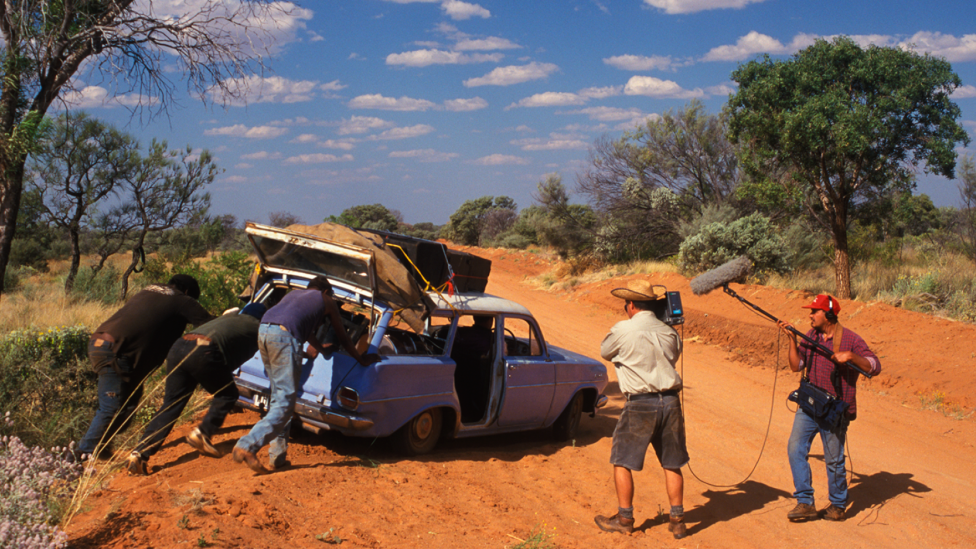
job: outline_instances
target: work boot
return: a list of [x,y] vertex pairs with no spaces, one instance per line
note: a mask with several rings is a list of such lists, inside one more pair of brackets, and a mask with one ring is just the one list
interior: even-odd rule
[[147,460],[144,459],[138,451],[133,451],[127,459],[126,468],[131,475],[142,476],[146,476],[149,474],[148,469]]
[[287,459],[286,455],[278,455],[273,459],[269,460],[269,467],[271,471],[279,471],[287,468],[291,466],[291,462]]
[[673,535],[675,539],[682,539],[687,535],[687,531],[683,515],[681,516],[670,516],[669,530]]
[[831,504],[824,508],[821,512],[823,519],[831,521],[841,521],[845,520],[845,510],[842,508]]
[[186,437],[187,443],[201,454],[211,457],[218,458],[222,457],[222,453],[212,445],[209,437],[200,431],[199,427],[195,427]]
[[269,472],[260,462],[256,455],[252,452],[240,447],[235,447],[232,456],[234,461],[238,463],[245,463],[253,471],[259,474],[265,474]]
[[819,514],[816,509],[812,504],[798,503],[787,515],[788,519],[795,522],[811,520],[819,518]]
[[611,517],[597,516],[595,518],[595,522],[602,531],[632,534],[635,520],[632,518],[629,519],[621,517],[619,514],[615,514]]

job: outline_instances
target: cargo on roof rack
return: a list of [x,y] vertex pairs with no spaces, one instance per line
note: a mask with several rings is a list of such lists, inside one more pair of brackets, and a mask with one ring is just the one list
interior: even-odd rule
[[359,229],[359,231],[375,234],[383,238],[385,244],[392,249],[399,259],[423,287],[426,281],[431,287],[427,289],[440,288],[453,277],[454,290],[461,293],[484,293],[491,270],[491,260],[466,252],[451,249],[442,243],[424,239],[402,235],[380,230]]

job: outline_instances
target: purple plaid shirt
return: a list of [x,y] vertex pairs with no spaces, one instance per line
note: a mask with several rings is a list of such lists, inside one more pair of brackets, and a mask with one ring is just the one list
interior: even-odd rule
[[[835,365],[832,361],[811,349],[801,339],[800,344],[800,352],[801,356],[800,369],[804,368],[809,362],[811,365],[809,377],[814,384],[833,395],[838,396],[831,376],[836,368],[838,375],[837,381],[841,392],[840,398],[849,404],[846,414],[849,419],[854,419],[856,415],[856,383],[860,375],[856,370],[845,365]],[[879,360],[860,336],[845,327],[843,333],[840,345],[836,351],[850,351],[868,360],[870,364],[869,372],[874,375],[880,373],[881,367]],[[833,349],[833,336],[828,337],[812,329],[805,335],[829,349]]]

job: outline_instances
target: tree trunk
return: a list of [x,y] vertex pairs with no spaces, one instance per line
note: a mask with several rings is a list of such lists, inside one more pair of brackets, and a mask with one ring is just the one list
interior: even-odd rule
[[840,299],[851,299],[851,273],[847,234],[846,227],[842,226],[835,229],[834,234],[835,256],[835,287],[836,297]]
[[0,294],[4,291],[5,276],[10,256],[19,210],[23,185],[24,163],[20,162],[12,168],[8,174],[0,180]]
[[141,256],[140,252],[143,248],[147,231],[143,230],[138,237],[136,245],[133,249],[130,263],[122,275],[120,297],[121,301],[125,301],[128,288],[128,278],[135,270],[138,265]]
[[80,238],[77,227],[69,229],[69,237],[71,244],[71,260],[68,273],[65,282],[65,294],[69,293],[73,287],[80,265]]

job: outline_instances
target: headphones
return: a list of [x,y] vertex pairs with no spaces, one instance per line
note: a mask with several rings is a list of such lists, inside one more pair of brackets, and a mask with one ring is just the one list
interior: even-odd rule
[[825,313],[825,317],[829,322],[833,323],[837,323],[837,317],[833,310],[832,298],[828,294],[828,309]]

